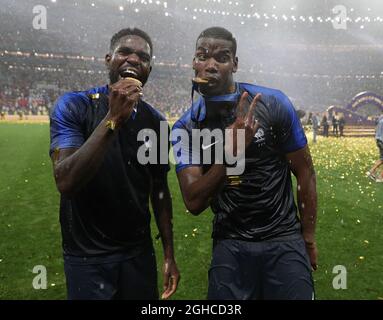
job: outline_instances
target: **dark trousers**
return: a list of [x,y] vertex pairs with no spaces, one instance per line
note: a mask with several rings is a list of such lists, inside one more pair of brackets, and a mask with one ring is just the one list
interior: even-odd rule
[[105,256],[101,262],[99,256],[97,259],[76,257],[64,256],[64,267],[66,278],[68,300],[113,300],[117,299],[136,300],[158,299],[157,274],[156,261],[153,247],[145,250],[139,255],[125,259],[120,253],[118,256],[120,261],[116,261],[116,255]]
[[303,300],[309,300],[314,299],[314,287],[311,272],[311,268],[303,239],[290,241],[278,241],[250,242],[238,240],[219,240],[214,247],[209,277],[208,299],[221,300],[227,299],[234,300],[271,299],[288,300],[292,299]]

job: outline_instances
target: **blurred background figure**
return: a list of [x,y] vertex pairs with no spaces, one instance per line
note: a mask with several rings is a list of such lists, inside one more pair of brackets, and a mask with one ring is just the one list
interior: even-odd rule
[[328,137],[329,131],[329,126],[328,119],[326,113],[324,113],[324,114],[321,121],[321,125],[323,128],[323,135],[324,137]]
[[374,165],[366,175],[377,182],[383,182],[383,170],[380,170],[380,174],[378,174],[378,169],[382,166],[383,162],[383,113],[378,119],[376,129],[376,133],[375,137],[378,149],[379,149],[379,158],[375,163]]
[[312,116],[311,123],[312,121],[313,138],[313,142],[316,143],[316,139],[318,131],[320,126],[319,119],[316,113],[315,112]]
[[340,136],[344,136],[345,119],[344,114],[343,113],[339,117],[338,126],[339,124],[339,132]]
[[333,134],[334,136],[338,137],[338,127],[339,123],[338,114],[336,111],[332,118]]

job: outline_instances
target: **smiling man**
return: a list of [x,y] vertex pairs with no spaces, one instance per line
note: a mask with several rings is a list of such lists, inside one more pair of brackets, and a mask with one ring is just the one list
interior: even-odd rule
[[142,100],[142,89],[151,72],[152,44],[150,37],[140,29],[122,29],[111,38],[110,51],[104,59],[109,70],[110,84],[81,92],[66,93],[58,99],[50,119],[51,141],[50,151],[56,183],[61,196],[60,209],[60,219],[63,241],[64,265],[69,299],[158,299],[156,262],[151,237],[149,203],[150,198],[164,248],[164,290],[162,297],[166,299],[176,291],[179,275],[173,252],[172,215],[172,205],[167,180],[168,165],[153,164],[143,165],[137,161],[137,151],[142,143],[137,142],[137,133],[144,128],[159,132],[161,121],[165,120],[154,108]]
[[[234,82],[233,75],[238,69],[237,46],[236,40],[228,30],[218,27],[213,27],[203,31],[197,39],[193,65],[195,72],[193,91],[200,94],[191,107],[173,126],[173,133],[177,130],[186,130],[191,137],[199,130],[232,130],[233,134],[226,135],[225,141],[214,141],[209,144],[182,144],[179,152],[175,152],[177,174],[185,205],[192,214],[197,215],[210,206],[214,214],[213,229],[213,255],[209,272],[208,299],[313,299],[314,293],[311,269],[317,269],[317,251],[315,239],[316,211],[316,185],[315,174],[305,135],[291,102],[281,91],[246,83]],[[226,157],[240,142],[244,145],[245,170],[241,175],[228,175],[228,162],[219,163],[215,161],[205,163],[197,156],[220,145]],[[296,176],[299,216],[293,193],[291,172]],[[236,133],[240,129],[244,131],[243,141],[238,140]],[[177,136],[173,134],[173,145],[178,144]]]

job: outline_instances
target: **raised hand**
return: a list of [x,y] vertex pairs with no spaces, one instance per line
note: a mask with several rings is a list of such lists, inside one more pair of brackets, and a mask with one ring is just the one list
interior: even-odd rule
[[251,142],[256,132],[259,127],[259,123],[255,118],[254,113],[257,103],[261,98],[261,94],[257,94],[253,99],[246,115],[244,109],[248,95],[245,91],[241,96],[240,100],[237,106],[237,116],[235,122],[225,129],[232,129],[227,136],[226,134],[225,148],[225,152],[233,152],[233,156],[237,156],[237,147],[238,143],[237,138],[237,130],[241,129],[245,130],[245,150]]
[[124,78],[109,86],[109,119],[113,120],[116,124],[117,127],[122,123],[129,118],[137,104],[139,99],[142,94],[142,84],[139,80],[132,78]]

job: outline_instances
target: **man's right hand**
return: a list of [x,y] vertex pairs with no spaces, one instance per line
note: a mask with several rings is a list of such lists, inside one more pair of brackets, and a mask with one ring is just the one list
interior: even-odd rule
[[123,78],[115,83],[109,86],[109,108],[108,119],[115,122],[117,127],[131,116],[134,108],[137,104],[139,99],[142,94],[142,84],[139,80],[132,78]]
[[237,116],[235,121],[232,125],[226,128],[232,130],[228,136],[225,142],[225,153],[229,153],[233,152],[234,156],[237,156],[237,147],[238,143],[237,138],[237,129],[245,129],[245,150],[251,142],[259,126],[258,122],[255,118],[254,113],[256,106],[257,102],[261,99],[261,94],[258,94],[253,98],[248,111],[245,115],[244,108],[248,95],[245,91],[241,96],[240,100],[237,106]]

